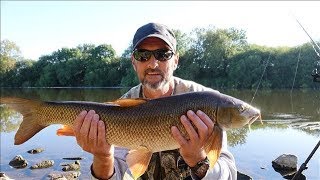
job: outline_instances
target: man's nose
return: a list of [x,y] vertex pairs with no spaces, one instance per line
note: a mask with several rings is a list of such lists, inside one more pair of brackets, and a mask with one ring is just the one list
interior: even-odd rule
[[148,63],[148,68],[154,69],[158,67],[159,66],[159,62],[154,56],[153,54],[150,58],[149,62],[148,60],[149,65]]

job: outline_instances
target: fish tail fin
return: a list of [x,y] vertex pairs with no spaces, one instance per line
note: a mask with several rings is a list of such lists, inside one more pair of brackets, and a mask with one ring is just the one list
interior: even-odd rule
[[47,126],[40,125],[36,116],[37,110],[43,103],[42,101],[31,100],[13,97],[0,97],[0,104],[6,104],[8,107],[13,109],[23,115],[23,120],[19,127],[14,139],[14,144],[17,145],[21,144],[25,142],[32,137],[41,130]]
[[222,147],[222,139],[223,133],[221,128],[217,126],[214,126],[214,129],[212,134],[209,138],[208,142],[205,147],[205,150],[207,154],[207,156],[210,162],[210,168],[214,168],[213,167],[217,161],[220,155]]

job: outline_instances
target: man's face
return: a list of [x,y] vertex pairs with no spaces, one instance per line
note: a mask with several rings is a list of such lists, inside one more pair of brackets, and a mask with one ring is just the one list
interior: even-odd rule
[[[170,81],[173,75],[173,73],[177,66],[179,57],[177,56],[179,55],[174,54],[171,59],[170,59],[166,61],[159,61],[152,55],[150,59],[144,62],[138,61],[132,56],[131,58],[133,66],[136,72],[141,83],[147,88],[157,90],[157,89],[161,89],[167,85]],[[152,37],[150,37],[141,42],[137,48],[138,49],[153,50],[162,49],[166,49],[170,50],[171,48],[162,40],[158,38]]]

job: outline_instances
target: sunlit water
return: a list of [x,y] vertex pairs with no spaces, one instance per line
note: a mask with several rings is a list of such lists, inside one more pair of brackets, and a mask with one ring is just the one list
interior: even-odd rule
[[[305,132],[295,129],[290,128],[286,129],[278,129],[269,128],[265,129],[259,129],[249,132],[245,142],[247,143],[233,147],[228,147],[235,157],[237,165],[239,171],[249,175],[255,179],[281,179],[282,176],[279,173],[275,172],[272,166],[272,161],[282,154],[295,154],[298,158],[298,167],[305,161],[312,150],[319,141],[319,137],[314,137],[305,133]],[[302,173],[309,179],[320,180],[320,151],[319,149],[310,161],[309,160],[308,166],[309,168]]]
[[[61,159],[68,157],[83,157],[84,159],[80,161],[81,165],[81,179],[89,179],[89,168],[91,164],[92,158],[90,154],[83,151],[77,144],[74,137],[68,137],[56,136],[56,131],[61,125],[53,125],[41,131],[28,141],[21,145],[13,145],[15,132],[7,133],[1,133],[1,171],[6,173],[10,177],[16,179],[41,179],[46,178],[49,173],[56,171],[57,173],[62,172],[62,164],[71,163],[75,161]],[[12,168],[8,165],[11,159],[17,155],[22,155],[28,162],[27,168],[22,169],[18,169]],[[50,168],[44,169],[39,169],[33,170],[29,169],[29,167],[44,160],[54,160],[54,166]],[[26,152],[28,151],[35,148],[44,148],[44,151],[38,154],[30,154]]]
[[[232,132],[228,132],[229,142],[229,149],[235,157],[238,170],[256,179],[282,179],[282,176],[272,168],[272,161],[282,154],[295,154],[298,158],[298,167],[304,162],[320,138],[320,131],[319,127],[320,119],[320,101],[319,92],[315,91],[301,92],[295,92],[295,100],[291,101],[286,92],[281,91],[269,92],[258,93],[253,105],[259,107],[262,111],[264,124],[254,123],[250,132],[247,127]],[[16,114],[17,113],[12,113],[10,118],[5,120],[3,114],[1,117],[1,144],[0,171],[5,173],[10,177],[14,179],[47,179],[48,174],[53,172],[62,173],[62,164],[74,162],[73,161],[61,159],[67,157],[82,157],[81,164],[81,171],[80,179],[89,179],[90,175],[90,166],[92,162],[92,156],[84,151],[78,146],[74,137],[56,136],[56,131],[61,125],[53,125],[41,131],[28,141],[21,145],[13,145],[15,132],[22,117]],[[121,96],[127,90],[107,89],[56,89],[44,90],[30,89],[28,90],[8,90],[2,91],[2,96],[9,95],[47,100],[80,100],[106,102]],[[307,179],[316,180],[320,180],[320,148],[308,163],[308,169],[303,172]],[[27,168],[21,169],[12,168],[7,164],[17,155],[22,155],[28,162]],[[226,93],[247,101],[251,100],[253,92],[249,91],[226,91]],[[55,164],[51,167],[46,169],[32,170],[29,167],[43,160],[54,160]],[[37,154],[30,154],[26,151],[39,147],[44,148],[44,152]],[[317,124],[312,129],[308,125],[313,123]]]

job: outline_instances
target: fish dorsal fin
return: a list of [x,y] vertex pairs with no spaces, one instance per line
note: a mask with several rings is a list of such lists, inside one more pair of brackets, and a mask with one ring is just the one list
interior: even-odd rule
[[139,149],[135,150],[130,150],[129,153],[126,158],[126,161],[133,177],[135,179],[136,179],[142,175],[143,175],[147,168],[149,164],[152,154],[152,152],[148,150],[148,148],[141,146]]
[[221,128],[217,126],[214,126],[214,129],[212,134],[209,138],[207,143],[205,146],[205,150],[208,158],[210,162],[210,168],[214,168],[213,167],[218,159],[219,158],[222,147],[222,139],[223,133]]
[[75,136],[73,129],[73,128],[67,125],[63,125],[60,129],[57,130],[56,134],[59,136]]
[[134,99],[119,99],[115,101],[111,102],[104,102],[107,104],[112,104],[117,105],[121,107],[127,107],[136,106],[144,103],[148,101],[148,99],[138,98]]

